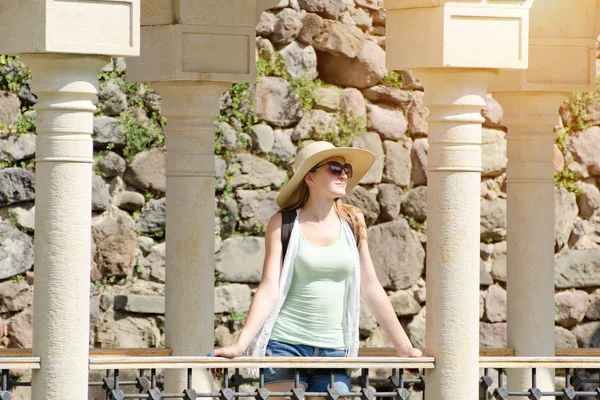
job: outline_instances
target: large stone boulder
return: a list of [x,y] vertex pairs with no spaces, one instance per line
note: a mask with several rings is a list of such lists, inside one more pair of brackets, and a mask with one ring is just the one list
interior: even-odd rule
[[360,118],[366,123],[367,116],[365,99],[361,92],[357,89],[353,88],[344,88],[343,91],[343,97],[342,101],[341,106],[342,111],[346,113],[350,116],[354,118]]
[[231,282],[250,283],[258,283],[261,278],[265,252],[265,242],[263,237],[254,237],[236,236],[224,240],[221,248],[216,255],[216,263],[215,268],[223,281]]
[[98,175],[93,174],[92,179],[92,211],[103,211],[107,209],[109,205],[110,200],[110,196],[108,188],[106,183],[103,178]]
[[8,312],[13,313],[23,311],[27,306],[31,305],[32,298],[29,285],[25,281],[16,282],[11,280],[0,283],[0,313],[6,313]]
[[425,252],[418,237],[410,228],[406,220],[399,219],[371,227],[368,232],[370,248],[378,279],[385,288],[396,289],[405,289],[413,285],[421,277],[424,268]]
[[346,5],[343,1],[335,0],[298,0],[299,7],[304,10],[311,13],[315,13],[325,18],[336,20],[339,18],[341,13],[346,9]]
[[141,191],[150,191],[159,195],[164,195],[166,192],[166,150],[163,148],[152,148],[152,149],[139,153],[135,155],[132,162],[125,172],[124,176],[124,180],[131,185]]
[[22,202],[30,201],[34,200],[35,194],[35,178],[34,173],[26,169],[20,168],[7,168],[0,171],[0,207]]
[[496,322],[501,322],[506,321],[507,315],[507,291],[498,285],[490,285],[485,296],[485,314],[487,321],[495,323]]
[[124,295],[119,295],[114,297],[114,309],[118,311],[126,311],[131,313],[146,314],[165,314],[165,297],[163,296],[128,294]]
[[418,303],[415,299],[411,292],[403,290],[398,290],[400,291],[392,292],[389,296],[390,301],[398,317],[403,317],[412,316],[418,314],[421,308]]
[[160,199],[150,199],[145,205],[135,221],[136,229],[142,233],[147,234],[153,234],[165,230],[166,218],[166,198],[162,198]]
[[582,324],[575,327],[572,331],[576,337],[577,341],[579,347],[586,348],[596,348],[600,347],[600,321],[595,321]]
[[600,286],[600,249],[594,250],[567,250],[558,257],[555,262],[555,286],[560,289],[573,288],[579,288]]
[[402,196],[401,203],[401,209],[403,214],[413,218],[418,221],[425,221],[427,217],[427,186],[421,186],[408,191]]
[[396,109],[385,105],[367,104],[368,117],[370,121],[370,129],[378,133],[386,140],[397,140],[403,137],[406,132],[408,125],[408,123],[402,111]]
[[260,77],[257,83],[254,92],[254,111],[257,117],[276,127],[287,127],[296,123],[302,117],[302,109],[298,101],[297,97],[293,92],[288,82],[281,78],[273,77]]
[[561,249],[568,241],[575,224],[578,213],[579,213],[575,194],[561,186],[559,187],[555,187],[555,193],[554,197],[555,201],[555,244],[557,249]]
[[99,100],[102,105],[102,110],[103,114],[111,117],[116,116],[127,109],[127,96],[115,82],[109,81],[100,88],[98,95]]
[[307,111],[294,129],[291,136],[292,140],[300,140],[313,139],[325,133],[330,133],[336,136],[339,132],[338,119],[335,115],[319,109],[315,109]]
[[319,55],[319,61],[317,66],[321,79],[332,84],[344,87],[364,88],[375,85],[380,82],[387,72],[385,65],[385,53],[383,49],[373,42],[365,41],[363,47],[358,56],[354,58],[350,58],[343,56],[338,56],[323,52]]
[[499,241],[506,237],[506,200],[498,198],[493,200],[482,200],[481,205],[481,215],[480,230],[481,240],[488,240]]
[[362,210],[367,224],[369,226],[374,224],[378,219],[380,211],[380,206],[377,200],[376,194],[361,186],[355,186],[353,190],[344,197],[344,202],[358,207]]
[[240,210],[239,214],[243,220],[239,224],[241,231],[258,232],[264,232],[267,224],[271,216],[277,212],[278,208],[275,202],[278,193],[267,190],[238,190],[236,193]]
[[0,91],[0,121],[4,122],[8,126],[12,125],[16,123],[21,109],[21,103],[18,95],[14,93],[7,91]]
[[407,326],[407,333],[414,347],[422,349],[425,349],[426,345],[426,309],[424,306],[419,313],[413,319]]
[[98,269],[102,275],[108,277],[112,276],[121,277],[127,276],[135,264],[135,251],[137,247],[137,235],[135,231],[135,225],[134,221],[129,214],[116,208],[110,208],[108,212],[97,218],[92,223],[92,235],[95,246],[94,260]]
[[589,305],[589,296],[585,291],[579,290],[570,290],[555,294],[555,322],[559,325],[568,328],[576,325],[583,320]]
[[577,339],[575,335],[569,330],[559,326],[555,326],[555,347],[563,349],[572,349],[578,347]]
[[577,133],[571,137],[568,146],[569,151],[575,156],[576,161],[587,167],[588,171],[593,175],[600,175],[600,127],[594,126],[586,130]]
[[275,22],[273,32],[270,37],[271,41],[276,44],[287,44],[295,40],[298,36],[302,28],[302,18],[301,14],[290,8],[285,8],[278,13],[275,17]]
[[385,155],[385,166],[383,174],[383,181],[387,183],[391,183],[404,188],[409,187],[412,168],[411,163],[411,154],[410,143],[406,142],[386,140],[383,142],[383,146]]
[[264,11],[259,18],[258,23],[256,27],[256,35],[265,37],[270,35],[274,32],[276,20],[275,16],[272,12]]
[[429,146],[427,138],[414,139],[411,151],[411,162],[412,166],[411,173],[411,181],[417,186],[425,185],[427,182],[428,151]]
[[94,148],[99,149],[105,148],[110,143],[122,146],[123,142],[123,127],[117,118],[106,116],[94,117],[93,126],[93,132],[92,136]]
[[580,187],[581,191],[577,196],[577,203],[579,210],[579,215],[583,218],[587,219],[593,216],[596,211],[600,208],[600,191],[596,185],[583,182],[579,182]]
[[342,100],[342,93],[339,88],[327,87],[319,87],[314,90],[313,94],[314,102],[313,108],[317,109],[321,109],[330,112],[337,112],[340,108]]
[[155,245],[151,248],[149,253],[144,259],[142,263],[145,269],[144,273],[142,275],[143,279],[154,281],[161,283],[165,283],[166,264],[165,259],[166,243],[164,242]]
[[16,228],[4,223],[0,223],[0,280],[9,278],[22,273],[28,270],[33,266],[34,256],[33,244],[30,236],[22,232]]
[[106,321],[102,324],[96,327],[96,338],[100,345],[105,348],[140,348],[157,347],[160,343],[161,334],[157,324],[157,319],[153,317],[132,316],[119,312],[113,320]]
[[383,103],[393,107],[398,107],[404,110],[408,108],[412,100],[411,92],[401,89],[383,85],[380,84],[363,89],[362,92],[365,98],[374,103]]
[[429,111],[424,104],[424,93],[421,91],[413,91],[411,94],[411,101],[405,111],[408,122],[408,128],[411,138],[427,137],[428,133],[428,127],[427,118],[429,115]]
[[104,155],[98,162],[96,165],[98,169],[106,178],[110,178],[121,175],[125,172],[126,168],[126,161],[120,156],[116,153],[111,151],[107,151]]
[[487,128],[503,130],[506,133],[507,129],[502,123],[503,114],[503,110],[499,102],[494,99],[489,93],[486,97],[486,106],[481,110],[481,114],[484,118],[483,126]]
[[479,336],[480,346],[482,348],[505,348],[507,344],[507,324],[503,322],[501,323],[492,323],[480,322]]
[[281,58],[283,58],[288,74],[292,79],[304,76],[313,79],[317,76],[317,56],[315,50],[312,46],[293,41],[279,52]]
[[24,311],[12,317],[7,328],[8,337],[10,340],[10,347],[19,348],[31,348],[33,340],[33,320],[32,309],[29,308]]
[[284,183],[287,177],[287,173],[268,161],[250,154],[241,154],[236,157],[233,165],[229,168],[233,172],[231,181],[231,185],[235,188],[269,188],[267,187],[277,188]]
[[251,292],[248,285],[234,283],[215,287],[214,300],[214,313],[248,312],[251,300]]
[[[359,28],[347,25],[337,21],[324,20],[321,28],[317,34],[309,40],[309,44],[312,44],[315,49],[328,55],[335,56],[342,56],[348,59],[353,59],[360,55],[365,42],[365,35]],[[318,62],[321,63],[321,58]]]
[[8,160],[15,162],[27,159],[34,157],[36,148],[36,139],[37,135],[25,133],[23,134],[16,134],[0,135],[0,160]]
[[381,183],[383,175],[384,163],[385,160],[384,153],[380,136],[376,133],[372,132],[367,132],[354,139],[352,146],[370,151],[375,154],[376,160],[367,173],[363,177],[360,182],[362,184],[376,184]]
[[386,222],[391,221],[397,218],[400,212],[401,206],[401,189],[395,185],[391,184],[381,184],[379,187],[379,191],[377,195],[377,199],[380,205],[380,222]]
[[281,162],[285,164],[290,164],[297,153],[297,148],[294,144],[291,139],[291,129],[283,130],[278,129],[274,131],[274,141],[273,146],[269,154],[274,157]]
[[483,128],[482,133],[482,176],[485,177],[489,176],[494,177],[499,175],[506,171],[507,157],[506,141],[504,137],[505,133],[500,130],[495,130]]

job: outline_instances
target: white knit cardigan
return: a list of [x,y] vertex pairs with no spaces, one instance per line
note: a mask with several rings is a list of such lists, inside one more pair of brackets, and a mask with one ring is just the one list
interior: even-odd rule
[[[284,303],[292,281],[294,262],[297,252],[300,234],[300,230],[298,220],[299,210],[297,212],[291,232],[286,254],[281,271],[279,286],[280,293],[278,302],[263,326],[251,343],[244,355],[254,357],[264,357],[266,352],[266,348],[278,315]],[[342,228],[355,256],[355,264],[354,273],[349,277],[350,281],[348,283],[346,319],[347,323],[346,336],[346,342],[348,345],[346,351],[346,357],[354,357],[358,356],[359,338],[360,290],[360,260],[357,246],[353,232],[348,223],[342,218]],[[259,373],[259,367],[249,369],[250,374],[257,377]]]

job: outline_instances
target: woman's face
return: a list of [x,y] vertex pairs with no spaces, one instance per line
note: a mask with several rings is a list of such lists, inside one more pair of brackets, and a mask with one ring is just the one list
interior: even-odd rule
[[345,158],[338,156],[324,160],[316,165],[321,167],[312,172],[310,172],[306,175],[305,180],[309,187],[311,194],[326,197],[333,199],[345,196],[348,178],[344,170],[339,176],[331,172],[328,165],[325,164],[330,161],[336,161],[342,165],[346,163]]

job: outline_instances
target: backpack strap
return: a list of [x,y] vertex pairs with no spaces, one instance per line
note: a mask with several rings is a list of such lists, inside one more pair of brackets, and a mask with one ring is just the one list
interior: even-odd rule
[[296,210],[290,210],[286,211],[283,211],[282,214],[281,240],[282,244],[282,260],[285,260],[285,257],[287,250],[293,226],[296,216]]

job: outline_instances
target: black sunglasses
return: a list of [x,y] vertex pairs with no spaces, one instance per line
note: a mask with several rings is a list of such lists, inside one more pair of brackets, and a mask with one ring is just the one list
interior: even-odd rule
[[339,177],[343,171],[348,178],[352,178],[353,174],[353,170],[351,164],[346,163],[342,165],[340,162],[334,161],[329,161],[314,167],[309,171],[313,172],[320,168],[324,166],[329,166],[329,170],[334,176]]

